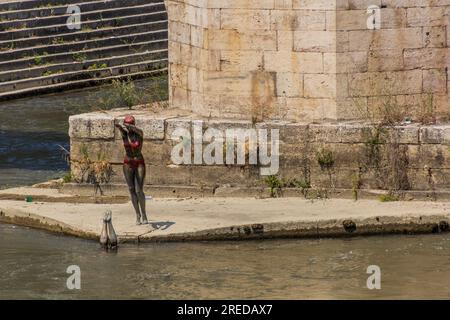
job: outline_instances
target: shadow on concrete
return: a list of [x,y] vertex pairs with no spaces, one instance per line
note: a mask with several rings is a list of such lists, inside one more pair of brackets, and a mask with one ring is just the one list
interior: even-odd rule
[[171,227],[171,226],[175,224],[175,222],[167,221],[165,222],[150,222],[151,227],[158,230],[166,230]]

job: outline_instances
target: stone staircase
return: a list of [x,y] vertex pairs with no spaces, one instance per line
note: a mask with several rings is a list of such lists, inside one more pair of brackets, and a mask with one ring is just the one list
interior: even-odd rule
[[[167,15],[163,0],[28,0],[0,2],[0,100],[14,99],[26,96],[89,86],[129,77],[136,79],[167,71],[168,47]],[[69,28],[68,21],[73,21],[73,12],[67,9],[76,5],[80,10],[80,29]]]

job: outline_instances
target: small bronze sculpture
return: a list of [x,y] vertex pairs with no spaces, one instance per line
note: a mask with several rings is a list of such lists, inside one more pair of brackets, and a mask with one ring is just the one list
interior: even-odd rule
[[106,211],[103,218],[103,226],[100,238],[100,244],[106,249],[116,249],[118,244],[118,239],[113,226],[112,223],[112,212],[110,211]]
[[125,117],[123,124],[116,124],[121,133],[126,154],[124,159],[123,170],[124,174],[129,190],[131,196],[131,200],[136,213],[136,225],[148,224],[148,221],[146,213],[146,198],[143,190],[146,171],[144,158],[142,154],[143,138],[143,131],[135,126],[135,118],[130,115]]

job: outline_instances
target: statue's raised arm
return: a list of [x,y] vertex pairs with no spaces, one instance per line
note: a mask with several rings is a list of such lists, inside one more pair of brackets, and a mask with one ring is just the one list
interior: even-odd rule
[[130,192],[132,203],[136,213],[136,224],[147,224],[148,222],[146,211],[145,195],[143,190],[146,172],[146,167],[144,158],[142,152],[143,142],[144,142],[142,130],[136,127],[135,120],[133,116],[130,115],[125,117],[123,124],[117,124],[116,126],[121,131],[125,150],[125,155],[123,169],[124,175]]

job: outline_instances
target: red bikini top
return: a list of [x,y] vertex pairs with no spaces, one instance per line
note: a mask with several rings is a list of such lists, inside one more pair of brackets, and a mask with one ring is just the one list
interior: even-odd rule
[[127,141],[128,142],[124,142],[124,146],[126,147],[130,147],[134,150],[139,149],[140,145],[140,142],[138,141],[131,142]]

